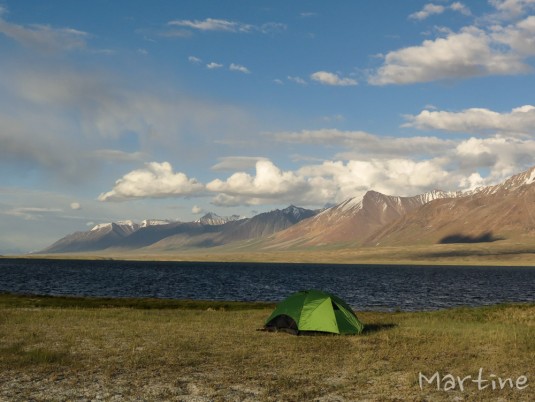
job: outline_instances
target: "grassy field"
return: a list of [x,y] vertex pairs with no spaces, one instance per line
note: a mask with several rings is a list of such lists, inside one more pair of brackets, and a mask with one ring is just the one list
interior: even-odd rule
[[[0,401],[57,400],[153,401],[164,400],[204,401],[212,400],[381,401],[534,401],[535,394],[535,304],[509,305],[411,313],[356,312],[367,327],[365,333],[358,336],[296,336],[258,331],[274,306],[266,304],[157,300],[31,297],[0,295]],[[429,377],[433,374],[477,377],[480,367],[485,379],[528,377],[525,389],[479,389],[475,383],[465,382],[465,388],[445,391],[425,382],[421,390],[418,380],[420,372]]]

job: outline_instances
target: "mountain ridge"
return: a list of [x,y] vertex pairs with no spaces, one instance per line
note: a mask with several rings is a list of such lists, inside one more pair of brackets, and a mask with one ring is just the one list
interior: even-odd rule
[[237,215],[229,217],[221,217],[214,213],[208,213],[196,221],[190,222],[185,222],[161,220],[143,220],[140,225],[130,220],[98,224],[88,231],[71,233],[36,254],[96,251],[113,249],[122,250],[129,250],[147,247],[158,248],[155,244],[160,243],[160,247],[167,249],[179,249],[185,247],[207,247],[226,244],[233,241],[246,240],[270,235],[275,232],[286,228],[317,213],[317,211],[296,207],[292,205],[282,210],[275,210],[259,214],[251,218],[242,218]]

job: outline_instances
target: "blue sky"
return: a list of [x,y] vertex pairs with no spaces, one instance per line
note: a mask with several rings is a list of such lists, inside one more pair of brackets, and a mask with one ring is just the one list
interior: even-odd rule
[[535,164],[535,99],[534,94],[535,0],[445,1],[254,1],[59,1],[0,0],[0,253],[40,249],[69,232],[85,230],[98,223],[128,219],[139,221],[148,218],[194,220],[206,211],[247,216],[292,204],[316,208],[375,190],[389,194],[412,195],[435,189],[459,190],[495,183]]

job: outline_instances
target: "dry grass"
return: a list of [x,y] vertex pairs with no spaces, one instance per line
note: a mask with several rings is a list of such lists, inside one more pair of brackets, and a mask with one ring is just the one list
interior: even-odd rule
[[[20,307],[0,303],[0,400],[80,400],[93,399],[116,400],[331,400],[405,401],[410,400],[530,401],[535,400],[535,305],[501,306],[416,313],[391,313],[363,312],[358,315],[368,326],[368,331],[362,336],[293,336],[286,334],[255,331],[269,314],[270,309],[228,310],[215,305],[206,309],[153,309],[114,307],[34,307],[24,304]],[[480,367],[487,373],[510,377],[528,375],[529,385],[525,390],[479,391],[473,385],[464,391],[438,391],[428,384],[422,391],[418,384],[418,372],[430,375],[437,371],[461,376],[476,375]]]

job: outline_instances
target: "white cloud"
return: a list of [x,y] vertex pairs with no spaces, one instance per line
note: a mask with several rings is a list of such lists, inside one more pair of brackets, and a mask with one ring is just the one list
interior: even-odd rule
[[264,160],[256,162],[256,173],[254,177],[249,174],[244,172],[237,172],[232,175],[225,181],[218,179],[211,181],[205,186],[209,191],[224,194],[213,201],[216,203],[230,205],[232,200],[236,197],[241,202],[251,205],[262,203],[271,203],[275,201],[280,202],[284,200],[301,199],[303,193],[308,191],[311,188],[304,178],[298,176],[294,173],[290,171],[282,171],[270,161]]
[[471,11],[467,6],[459,2],[455,2],[448,6],[438,5],[431,3],[426,4],[421,10],[410,15],[409,16],[410,19],[420,20],[424,20],[433,15],[438,15],[443,13],[448,10],[456,11],[464,15],[471,15]]
[[436,5],[431,3],[424,5],[423,9],[408,16],[412,19],[423,20],[427,18],[432,15],[435,15],[443,13],[446,9],[445,7],[441,5]]
[[300,85],[307,85],[307,82],[302,78],[298,76],[287,76],[287,79],[292,82],[294,82]]
[[138,169],[124,175],[121,179],[117,180],[112,190],[106,193],[102,193],[98,198],[101,201],[120,201],[138,198],[156,198],[174,196],[183,196],[192,195],[200,192],[204,189],[204,185],[200,183],[195,179],[190,179],[183,173],[174,173],[171,165],[167,162],[160,163],[156,162],[152,162],[146,164],[144,169]]
[[188,59],[189,62],[192,63],[197,64],[202,63],[202,60],[200,58],[193,56],[189,56]]
[[470,10],[467,6],[462,3],[458,2],[455,2],[451,4],[449,8],[454,11],[456,11],[466,16],[471,15],[471,11]]
[[325,85],[340,86],[353,86],[357,85],[357,81],[353,79],[349,78],[341,78],[336,74],[324,71],[319,71],[314,73],[310,77],[311,79]]
[[506,27],[494,26],[491,35],[494,41],[499,44],[508,46],[521,57],[526,57],[535,56],[535,16],[530,16],[525,19],[520,21],[514,25],[510,25]]
[[519,16],[523,14],[529,10],[535,8],[535,0],[489,0],[490,4],[495,7],[498,13],[497,17],[506,19],[513,18]]
[[238,22],[220,19],[208,18],[204,20],[176,20],[168,22],[168,25],[175,26],[179,26],[183,27],[190,28],[202,31],[213,31],[236,32],[249,32],[253,29],[252,25],[240,23]]
[[248,74],[250,73],[250,70],[246,67],[242,65],[231,63],[229,67],[229,70],[243,73]]
[[211,62],[206,65],[206,67],[209,69],[218,69],[223,67],[223,65],[215,62]]
[[192,213],[195,214],[199,214],[203,213],[203,208],[200,207],[196,205],[195,204],[192,208]]
[[374,74],[369,77],[369,83],[376,85],[399,84],[407,84],[447,79],[458,79],[478,76],[519,74],[531,71],[531,67],[524,63],[524,58],[521,54],[503,46],[499,46],[493,36],[481,29],[474,27],[465,27],[458,33],[448,33],[446,37],[433,40],[426,40],[419,46],[413,46],[389,52],[384,59],[384,64]]
[[85,48],[87,39],[89,37],[88,33],[78,30],[70,28],[56,28],[46,25],[34,25],[26,26],[15,24],[8,22],[2,18],[3,12],[0,12],[0,32],[18,42],[26,47],[45,52],[81,49]]
[[487,168],[491,171],[488,176],[479,180],[478,185],[487,185],[494,184],[503,180],[516,173],[521,169],[525,169],[533,166],[533,155],[535,155],[535,140],[529,139],[525,139],[513,138],[497,135],[492,137],[483,139],[473,137],[459,143],[455,149],[455,159],[462,171],[475,171],[480,168]]
[[509,135],[518,133],[528,135],[535,134],[535,106],[529,105],[524,106],[512,109],[510,113],[501,113],[483,108],[471,108],[459,112],[437,111],[432,111],[424,110],[415,116],[410,115],[404,117],[409,121],[402,126],[407,127],[413,127],[422,130],[439,130],[455,132],[474,133],[497,132],[507,132]]
[[81,208],[81,204],[78,202],[73,202],[70,204],[70,208],[73,210],[80,210]]
[[351,160],[346,163],[339,161],[327,161],[320,165],[307,166],[300,169],[299,173],[306,176],[313,177],[317,180],[323,179],[322,185],[329,189],[334,196],[334,201],[339,202],[347,198],[362,195],[369,190],[373,190],[392,195],[413,195],[433,189],[439,184],[444,185],[448,177],[448,173],[444,168],[440,160],[415,161],[408,159],[401,159],[375,159],[367,161]]
[[286,29],[286,25],[282,23],[270,22],[258,25],[247,24],[235,21],[220,19],[207,18],[204,20],[176,20],[168,22],[168,26],[177,26],[205,32],[214,31],[236,33],[246,33],[259,32],[265,34],[275,33],[280,32]]
[[25,220],[36,220],[40,219],[44,217],[44,215],[50,214],[54,214],[62,211],[61,209],[55,208],[30,207],[18,207],[12,209],[5,212],[6,215],[10,215],[15,217],[19,217]]
[[[221,206],[297,203],[302,205],[319,206],[353,197],[362,196],[367,190],[375,190],[386,194],[409,196],[436,189],[450,190],[467,189],[477,186],[494,184],[525,168],[532,166],[535,152],[535,140],[497,135],[483,139],[474,137],[466,140],[444,140],[434,137],[416,137],[406,138],[386,137],[380,138],[364,132],[345,132],[320,130],[282,135],[278,140],[294,142],[316,143],[322,146],[328,142],[339,142],[353,149],[345,160],[334,159],[306,164],[294,170],[282,170],[267,158],[235,157],[223,158],[214,170],[235,170],[227,179],[215,179],[204,186],[182,173],[174,173],[169,163],[151,163],[142,169],[131,172],[118,181],[112,191],[100,195],[99,200],[125,200],[143,197],[206,196],[213,194],[212,203]],[[489,171],[488,176],[482,177],[479,172],[482,168]],[[243,171],[254,167],[254,173]]]
[[282,80],[280,79],[274,79],[273,82],[279,85],[283,85],[284,84]]

